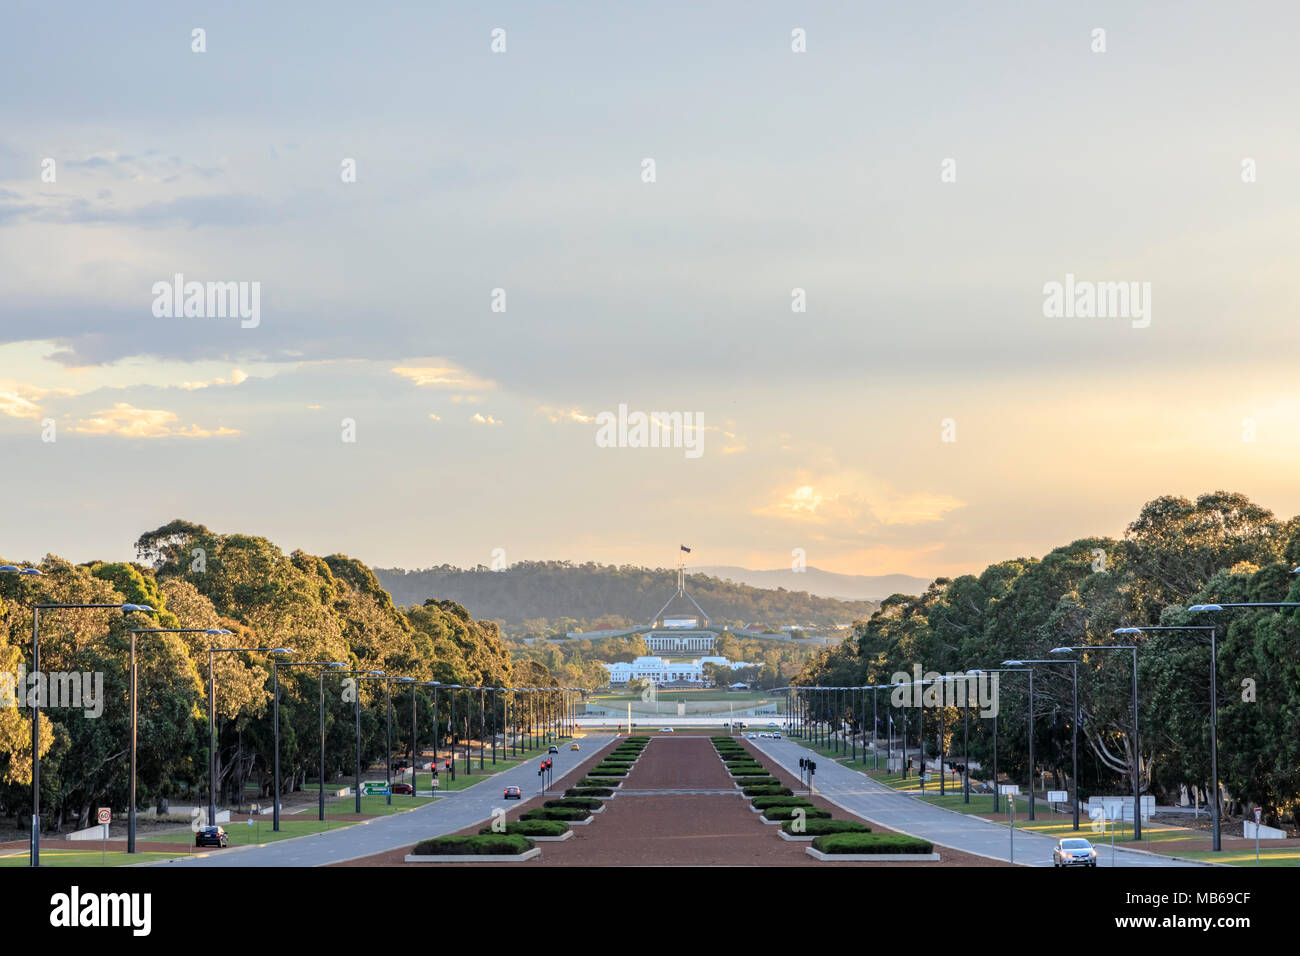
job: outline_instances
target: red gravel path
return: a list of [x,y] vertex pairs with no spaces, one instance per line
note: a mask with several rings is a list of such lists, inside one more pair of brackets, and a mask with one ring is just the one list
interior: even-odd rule
[[[941,847],[942,863],[820,863],[803,852],[807,844],[781,840],[778,827],[764,823],[737,789],[736,795],[657,794],[639,795],[623,792],[631,790],[733,790],[733,783],[707,736],[655,736],[625,781],[617,797],[606,802],[604,811],[594,816],[590,825],[573,827],[574,837],[561,843],[539,843],[543,853],[525,864],[499,864],[510,866],[898,866],[991,866],[995,862]],[[408,848],[341,864],[352,866],[403,865]],[[814,796],[812,802],[842,818],[846,813]],[[538,803],[531,801],[510,813],[510,820]],[[455,863],[447,866],[489,866],[494,864]],[[789,787],[798,782],[778,772]],[[769,767],[773,762],[756,754]],[[476,826],[460,832],[478,832]],[[874,826],[874,832],[891,832]]]

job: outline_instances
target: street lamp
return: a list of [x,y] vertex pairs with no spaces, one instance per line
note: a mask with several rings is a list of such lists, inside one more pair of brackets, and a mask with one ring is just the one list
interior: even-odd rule
[[[392,760],[392,719],[391,682],[395,680],[404,683],[414,683],[414,678],[391,675],[384,675],[382,671],[372,675],[363,675],[360,680],[378,680],[384,683],[386,695],[386,753],[385,760],[386,804],[391,806],[392,788],[391,772]],[[359,810],[360,793],[357,797]]]
[[[993,718],[993,813],[1000,812],[1000,791],[998,783],[998,770],[997,766],[998,748],[998,722],[999,716],[998,709],[994,709]],[[999,668],[995,669],[975,669],[967,672],[968,677],[973,675],[1012,673],[1024,672],[1024,669]],[[1032,786],[1032,760],[1031,762],[1031,788]],[[1030,680],[1032,683],[1032,672],[1030,672]],[[1029,710],[1032,716],[1032,705]],[[1032,792],[1031,794],[1031,808],[1032,806]]]
[[214,636],[232,634],[228,630],[216,628],[138,628],[130,630],[130,659],[129,670],[130,692],[130,751],[127,853],[132,854],[136,852],[136,796],[137,774],[137,732],[138,728],[136,647],[138,634],[151,633],[201,633]]
[[318,666],[322,668],[318,680],[321,737],[322,743],[320,765],[320,819],[324,821],[324,706],[323,683],[324,669],[346,667],[342,662],[282,662],[277,660],[272,662],[273,674],[274,770],[273,793],[273,830],[277,833],[280,829],[280,784],[279,761],[280,747],[279,740],[278,667],[309,666]]
[[[355,813],[361,815],[361,750],[360,727],[360,695],[358,686],[354,690],[355,775]],[[357,669],[347,671],[334,671],[341,677],[356,677],[358,680],[381,676],[384,672],[379,670],[363,671]],[[322,728],[322,740],[324,739]]]
[[[42,603],[32,605],[33,617],[32,648],[32,674],[37,675],[36,693],[30,696],[30,704],[32,711],[32,797],[33,809],[30,841],[29,866],[39,866],[39,833],[40,763],[39,738],[40,712],[43,702],[39,687],[40,666],[39,627],[39,618],[41,610],[78,609],[116,609],[122,611],[124,615],[131,612],[153,613],[154,609],[150,606],[127,603]],[[37,576],[42,573],[35,568],[20,569],[12,565],[5,565],[0,570],[25,576]]]
[[437,687],[442,685],[437,681],[420,681],[414,683],[412,687],[412,741],[411,745],[412,791],[413,799],[417,794],[417,781],[418,759],[419,752],[418,743],[417,693],[415,686],[430,686],[434,687],[433,696],[433,714],[435,742],[432,768],[435,775],[438,755],[437,739],[438,723],[437,696]]
[[[1165,627],[1147,627],[1140,630],[1209,630],[1211,639],[1211,704],[1210,739],[1213,785],[1213,851],[1221,851],[1221,834],[1220,787],[1217,766],[1217,626],[1169,626]],[[1283,608],[1300,606],[1300,602],[1258,602],[1254,603],[1226,603],[1193,605],[1188,610],[1192,612],[1211,612],[1234,608],[1260,608],[1264,607]],[[1291,573],[1300,573],[1300,567],[1296,567]]]
[[1132,743],[1133,757],[1131,774],[1133,791],[1134,829],[1134,841],[1141,841],[1140,796],[1140,765],[1138,695],[1137,645],[1086,645],[1054,648],[1048,653],[1084,653],[1094,650],[1126,650],[1132,653]]
[[1079,831],[1078,753],[1078,736],[1079,716],[1078,693],[1078,659],[1034,659],[1032,660],[1017,660],[1003,661],[1005,665],[1018,666],[1040,664],[1050,665],[1055,664],[1069,664],[1072,668],[1073,709],[1072,714],[1072,769],[1073,791],[1073,830]]
[[208,690],[210,739],[209,762],[209,806],[208,825],[216,825],[216,749],[217,745],[215,721],[215,693],[214,660],[216,652],[256,652],[278,654],[294,653],[293,649],[283,648],[253,647],[215,647],[209,646],[209,675]]

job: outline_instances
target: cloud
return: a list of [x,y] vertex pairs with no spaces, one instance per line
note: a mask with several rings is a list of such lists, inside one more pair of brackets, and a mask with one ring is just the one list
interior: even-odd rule
[[857,533],[881,526],[905,526],[934,523],[942,520],[947,513],[965,506],[965,501],[948,494],[924,491],[897,491],[886,482],[859,472],[847,471],[800,482],[792,488],[777,492],[769,503],[754,510],[755,514],[820,525],[833,523],[841,530]]
[[48,395],[66,396],[75,394],[72,390],[60,388],[44,388],[8,380],[0,380],[0,415],[21,419],[33,419],[39,417],[43,410],[40,403]]
[[504,423],[490,415],[485,416],[481,414],[477,413],[472,416],[470,420],[476,424],[495,425],[503,424]]
[[207,388],[211,386],[234,385],[239,385],[248,379],[248,375],[238,369],[233,369],[229,379],[218,377],[209,381],[191,382],[182,382],[178,387],[190,391]]
[[[418,387],[463,390],[491,390],[497,386],[492,381],[479,378],[471,373],[445,360],[431,359],[435,364],[412,366],[401,366],[390,369],[393,373],[406,378]],[[464,396],[457,396],[452,400],[462,400]]]
[[79,420],[72,430],[79,433],[104,435],[113,434],[124,437],[139,438],[190,437],[196,438],[223,437],[238,435],[238,430],[221,427],[214,430],[206,429],[194,424],[182,427],[175,424],[180,420],[175,413],[164,410],[136,408],[128,403],[121,402],[114,405],[112,409],[94,412],[92,417]]
[[577,408],[562,409],[546,406],[542,406],[537,409],[538,413],[544,415],[553,424],[564,422],[592,423],[596,421],[596,416],[585,413]]

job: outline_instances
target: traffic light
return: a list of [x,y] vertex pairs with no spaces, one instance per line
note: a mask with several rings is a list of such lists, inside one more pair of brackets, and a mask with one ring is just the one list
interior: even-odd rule
[[805,769],[808,762],[806,758],[801,757],[799,761],[799,765],[801,770]]
[[816,768],[816,762],[809,760],[808,763],[808,771],[810,775],[815,774]]

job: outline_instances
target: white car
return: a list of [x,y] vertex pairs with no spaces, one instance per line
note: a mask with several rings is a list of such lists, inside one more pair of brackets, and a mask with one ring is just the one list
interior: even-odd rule
[[779,724],[776,722],[768,722],[767,725],[768,728],[778,728]]
[[664,727],[659,729],[661,733],[673,733],[674,731],[672,727]]

